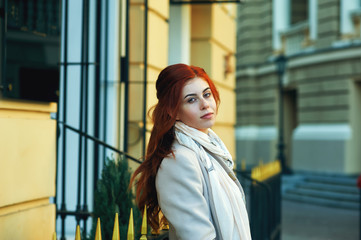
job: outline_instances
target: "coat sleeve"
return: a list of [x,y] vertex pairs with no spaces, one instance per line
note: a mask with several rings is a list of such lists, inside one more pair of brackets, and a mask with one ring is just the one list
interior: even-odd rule
[[207,239],[215,239],[216,235],[214,227],[210,219],[210,210],[207,201],[203,195],[203,176],[196,156],[194,152],[184,147],[178,147],[175,153],[175,158],[171,157],[163,159],[162,163],[157,173],[156,182],[157,195],[159,204],[164,215],[174,229],[177,239],[183,239],[187,240],[192,239],[200,240]]

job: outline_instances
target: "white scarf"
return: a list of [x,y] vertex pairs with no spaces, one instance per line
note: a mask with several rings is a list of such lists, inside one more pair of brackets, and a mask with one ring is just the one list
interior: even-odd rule
[[[212,196],[215,207],[215,213],[219,223],[221,237],[218,239],[229,240],[247,240],[251,239],[248,216],[245,204],[245,199],[243,190],[235,176],[232,169],[234,164],[231,155],[222,141],[210,128],[208,132],[208,135],[179,121],[177,121],[175,125],[175,135],[178,142],[183,145],[191,149],[198,155],[208,171]],[[213,157],[210,158],[206,152],[206,149]]]

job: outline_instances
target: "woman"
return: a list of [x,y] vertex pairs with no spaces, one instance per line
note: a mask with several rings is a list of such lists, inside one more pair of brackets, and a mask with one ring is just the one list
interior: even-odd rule
[[202,68],[180,64],[176,64],[167,67],[159,74],[156,84],[158,102],[153,111],[152,118],[154,124],[144,161],[135,172],[132,178],[132,183],[138,175],[136,201],[142,211],[146,205],[148,220],[154,230],[160,227],[159,216],[160,210],[169,224],[169,239],[184,239],[188,240],[207,239],[219,239],[230,240],[251,239],[247,212],[245,206],[243,190],[232,170],[233,166],[232,158],[224,144],[210,128],[214,125],[220,100],[218,90]]

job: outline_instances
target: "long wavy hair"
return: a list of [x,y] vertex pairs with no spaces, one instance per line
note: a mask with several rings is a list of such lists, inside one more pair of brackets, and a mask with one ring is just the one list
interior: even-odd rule
[[[145,157],[143,162],[135,171],[131,178],[130,187],[135,181],[136,187],[136,203],[143,213],[145,205],[147,208],[147,219],[152,228],[155,230],[159,229],[160,224],[160,220],[158,215],[160,211],[157,196],[155,184],[155,180],[157,172],[162,161],[166,156],[173,155],[172,146],[174,139],[174,125],[176,121],[176,117],[181,103],[181,95],[184,85],[190,80],[196,77],[204,79],[209,85],[218,107],[220,101],[219,94],[214,84],[202,68],[194,66],[189,66],[185,64],[175,64],[167,67],[161,71],[156,82],[156,87],[158,103],[147,113],[152,116],[153,126]],[[163,217],[161,221],[165,220]]]

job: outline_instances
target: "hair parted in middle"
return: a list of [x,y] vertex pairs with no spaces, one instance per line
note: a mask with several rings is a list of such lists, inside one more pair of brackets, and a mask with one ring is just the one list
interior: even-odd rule
[[171,148],[174,140],[174,125],[176,121],[176,117],[180,107],[182,90],[185,85],[188,81],[197,77],[204,80],[208,83],[218,108],[220,101],[219,94],[214,84],[203,68],[181,64],[175,64],[167,67],[161,71],[156,82],[156,87],[158,103],[149,111],[149,115],[151,115],[153,126],[145,157],[143,162],[135,171],[131,179],[130,187],[138,175],[140,176],[136,181],[136,201],[142,213],[146,204],[148,220],[153,229],[157,230],[160,224],[158,214],[160,210],[157,198],[155,183],[155,178],[160,165],[163,159],[173,153]]

